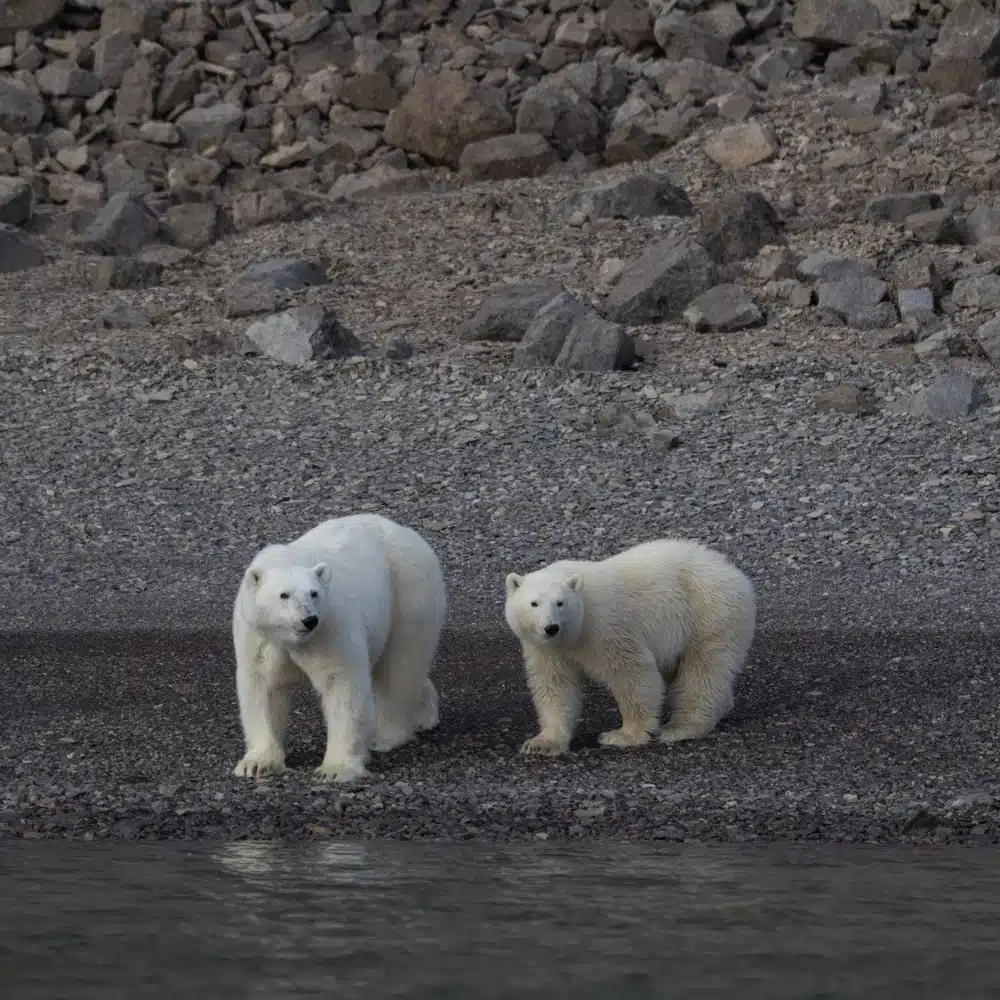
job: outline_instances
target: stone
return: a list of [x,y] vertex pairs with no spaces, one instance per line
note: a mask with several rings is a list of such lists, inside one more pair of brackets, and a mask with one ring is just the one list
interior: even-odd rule
[[100,82],[95,75],[71,63],[55,62],[42,67],[35,76],[40,92],[51,97],[65,97],[85,99],[91,97],[100,90]]
[[968,416],[981,406],[989,402],[989,398],[980,384],[972,377],[964,374],[950,373],[941,376],[921,391],[892,405],[892,411],[926,418],[935,422],[948,422],[960,420]]
[[125,71],[137,58],[137,48],[129,34],[123,31],[117,31],[96,40],[93,47],[94,59],[94,72],[102,87],[116,88],[121,84]]
[[328,153],[342,163],[355,163],[368,157],[380,144],[379,136],[366,129],[349,126],[342,126],[331,131],[324,139]]
[[604,13],[604,31],[612,40],[617,42],[626,50],[633,53],[650,46],[654,43],[653,21],[648,7],[644,0],[613,0]]
[[792,31],[796,37],[826,47],[849,46],[855,44],[863,33],[877,30],[882,26],[879,8],[869,0],[797,0],[792,21]]
[[566,200],[561,207],[561,215],[579,212],[589,220],[612,218],[630,219],[660,216],[686,217],[693,214],[693,207],[686,191],[674,184],[667,174],[657,172],[638,174],[585,188],[575,196]]
[[761,250],[751,269],[754,276],[762,281],[782,281],[795,278],[796,272],[795,256],[787,246],[777,245],[765,245]]
[[337,178],[330,190],[331,197],[355,199],[421,192],[429,189],[431,183],[425,172],[394,167],[390,162],[384,160],[370,169],[358,174],[347,174]]
[[256,226],[292,220],[300,216],[301,206],[297,197],[290,192],[280,189],[270,189],[259,191],[252,191],[235,199],[232,206],[233,225],[238,230],[242,231]]
[[690,120],[690,116],[680,115],[674,108],[640,120],[633,120],[613,130],[607,139],[603,155],[604,164],[611,165],[648,159],[671,147],[685,134]]
[[0,223],[0,273],[10,273],[40,266],[45,263],[45,254],[40,244],[34,239],[15,227]]
[[162,216],[162,227],[166,236],[173,245],[192,250],[202,249],[214,243],[217,234],[219,222],[219,209],[213,202],[190,202],[171,206]]
[[32,215],[33,197],[31,184],[22,178],[0,177],[0,224],[15,226],[22,226],[30,220]]
[[148,316],[140,309],[130,304],[119,302],[105,309],[100,315],[99,320],[102,326],[109,328],[126,329],[137,329],[151,326],[151,322]]
[[764,195],[755,191],[744,191],[722,196],[711,201],[702,209],[700,223],[700,240],[715,263],[721,265],[752,258],[766,245],[782,245],[785,241],[780,218],[774,208]]
[[514,179],[521,177],[538,177],[559,161],[559,156],[544,136],[534,133],[520,132],[469,143],[462,152],[459,162],[459,174],[465,182]]
[[536,313],[515,352],[513,363],[516,367],[534,367],[548,365],[561,369],[587,371],[609,371],[626,367],[635,360],[634,344],[624,328],[618,324],[609,322],[596,314],[581,301],[566,291],[554,298]]
[[122,254],[133,254],[147,244],[154,241],[160,232],[159,219],[144,203],[125,190],[112,197],[100,211],[81,237],[81,244],[91,250],[109,255]]
[[627,266],[616,286],[605,300],[604,309],[607,316],[616,322],[633,325],[679,319],[687,305],[697,296],[718,283],[718,271],[711,257],[699,243],[689,240],[678,244],[671,238],[654,245],[635,261]]
[[876,277],[857,277],[833,282],[820,283],[817,292],[817,308],[830,311],[852,325],[864,326],[864,317],[871,315],[873,311],[884,299],[888,290],[887,283]]
[[21,31],[30,32],[45,26],[55,19],[66,5],[66,0],[6,0],[0,8],[0,45],[14,40],[17,33]]
[[720,284],[696,297],[684,310],[683,317],[690,327],[697,331],[731,332],[741,329],[760,325],[763,320],[763,315],[750,294],[739,284]]
[[897,293],[897,303],[901,319],[905,322],[911,322],[919,326],[936,319],[934,308],[934,294],[931,288],[919,288],[915,289],[900,289]]
[[273,312],[282,304],[286,297],[284,293],[269,284],[236,280],[223,292],[222,312],[228,319],[260,313]]
[[714,163],[728,170],[743,170],[774,158],[780,149],[775,135],[768,127],[755,122],[725,126],[706,142],[705,149],[706,154]]
[[200,151],[213,146],[219,146],[230,136],[239,131],[244,121],[244,111],[232,104],[220,103],[204,108],[196,107],[182,113],[177,119],[175,123],[186,145],[190,148]]
[[520,342],[535,316],[541,308],[566,290],[559,282],[549,280],[508,286],[486,297],[473,316],[459,327],[457,336],[466,341],[495,341]]
[[934,58],[951,57],[981,61],[988,66],[987,72],[991,76],[995,75],[996,64],[1000,57],[1000,16],[990,12],[977,0],[958,0],[942,23],[934,49]]
[[970,308],[983,310],[994,309],[1000,309],[1000,276],[992,273],[975,276],[960,279],[955,282],[952,292],[952,299],[955,305],[964,308]]
[[544,81],[528,89],[523,96],[517,113],[516,130],[544,135],[561,156],[567,157],[576,151],[587,154],[600,152],[605,131],[605,126],[601,114],[593,104],[571,88]]
[[625,102],[629,95],[630,80],[628,74],[616,65],[593,60],[569,65],[550,78],[552,83],[561,87],[568,86],[580,96],[598,108],[613,113]]
[[389,75],[383,72],[355,75],[344,82],[340,92],[339,99],[343,104],[356,109],[385,112],[391,111],[399,102],[399,95]]
[[976,340],[983,352],[996,367],[1000,368],[1000,317],[996,317],[980,325],[976,332]]
[[160,284],[164,268],[161,263],[132,257],[110,256],[99,260],[94,269],[92,283],[95,291],[104,291],[114,289],[129,289],[154,287]]
[[1000,240],[1000,208],[985,204],[978,204],[966,219],[964,226],[964,242],[974,245]]
[[957,223],[953,213],[946,209],[933,209],[927,211],[919,212],[909,216],[904,221],[904,228],[921,242],[937,244],[957,244],[962,242],[962,237]]
[[285,257],[267,260],[250,266],[238,275],[236,281],[241,284],[254,284],[268,286],[276,290],[292,292],[327,284],[329,280],[327,273],[315,263],[301,258]]
[[866,416],[876,414],[878,408],[871,393],[849,383],[841,383],[823,391],[815,397],[814,405],[817,412],[833,412],[856,416]]
[[617,282],[625,269],[625,261],[620,258],[614,257],[604,260],[598,269],[595,285],[598,293],[606,295]]
[[860,280],[864,278],[877,278],[878,275],[874,260],[853,258],[820,251],[810,255],[800,262],[796,269],[799,276],[806,279],[818,279],[827,283],[834,283],[847,280]]
[[[462,152],[470,143],[512,132],[514,128],[514,121],[499,90],[470,82],[460,73],[449,70],[423,79],[416,83],[390,113],[385,127],[383,139],[389,144],[424,157],[431,162],[458,168]],[[533,128],[520,131],[539,131]]]
[[921,330],[921,337],[914,346],[914,355],[917,360],[924,361],[935,359],[942,360],[965,353],[964,340],[960,333],[950,327],[945,327],[925,336]]
[[678,61],[689,58],[721,67],[726,66],[729,50],[729,40],[704,27],[697,21],[685,14],[674,11],[658,18],[654,25],[654,37],[667,59],[673,61]]
[[31,133],[35,132],[43,120],[45,112],[45,105],[40,95],[35,91],[0,76],[0,129],[15,135]]
[[917,213],[942,208],[941,196],[934,192],[913,192],[889,194],[877,196],[869,201],[866,211],[869,220],[875,222],[890,222],[901,225],[908,217]]
[[246,332],[247,339],[264,355],[289,364],[343,358],[360,352],[360,344],[352,331],[341,324],[334,315],[317,303],[293,308],[253,323]]
[[944,282],[934,258],[925,252],[914,256],[897,261],[890,272],[890,277],[897,290],[916,289],[927,287],[931,289],[936,299],[944,293]]

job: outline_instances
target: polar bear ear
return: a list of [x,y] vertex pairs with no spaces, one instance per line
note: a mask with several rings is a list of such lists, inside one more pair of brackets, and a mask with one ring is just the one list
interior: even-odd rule
[[259,567],[250,567],[245,574],[245,579],[251,590],[256,590],[259,586],[262,580],[263,572]]
[[325,563],[320,563],[314,566],[312,571],[321,582],[325,583],[329,581],[331,574],[330,567]]
[[508,595],[514,593],[521,585],[523,581],[523,577],[516,573],[509,573],[506,577],[506,591]]
[[567,580],[568,589],[574,592],[579,592],[582,587],[582,581],[579,574],[575,574]]

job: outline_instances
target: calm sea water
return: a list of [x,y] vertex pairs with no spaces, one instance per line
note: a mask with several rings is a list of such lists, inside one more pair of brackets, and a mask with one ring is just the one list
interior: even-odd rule
[[251,842],[204,847],[7,842],[0,846],[0,991],[5,1000],[233,1000],[325,997],[348,998],[650,1000],[657,998],[968,1000],[997,996],[1000,982],[1000,856],[997,852],[820,848],[750,849],[609,846],[500,848],[337,842],[296,846]]

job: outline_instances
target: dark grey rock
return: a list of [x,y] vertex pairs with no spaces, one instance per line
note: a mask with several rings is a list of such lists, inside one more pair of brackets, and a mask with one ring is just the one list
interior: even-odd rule
[[854,326],[867,327],[866,319],[884,299],[888,288],[887,283],[875,277],[861,277],[832,282],[822,283],[818,288],[817,304],[819,309],[828,310]]
[[540,308],[534,315],[514,353],[513,364],[517,367],[534,367],[554,364],[574,323],[588,308],[584,302],[567,291],[563,291]]
[[126,256],[114,256],[101,259],[95,267],[93,279],[93,288],[98,291],[114,289],[147,288],[160,284],[164,267],[159,262]]
[[796,37],[827,47],[853,45],[865,33],[879,29],[882,25],[878,7],[869,0],[799,0],[795,6],[792,29]]
[[561,156],[566,157],[575,152],[600,153],[605,131],[605,123],[599,109],[570,87],[543,81],[526,90],[519,106],[516,121],[516,131],[539,134],[545,137]]
[[946,57],[979,61],[983,63],[989,75],[993,75],[1000,56],[1000,16],[990,12],[977,0],[958,0],[942,23],[934,50],[935,59]]
[[537,133],[519,132],[508,135],[494,137],[469,144],[464,148],[459,161],[459,172],[464,181],[470,182],[540,176],[559,161],[559,156],[545,137]]
[[605,313],[616,322],[633,325],[680,318],[685,307],[697,296],[718,282],[718,269],[705,248],[693,240],[678,244],[671,238],[655,245],[625,269],[618,283],[604,302]]
[[654,25],[654,35],[657,43],[669,60],[678,61],[685,59],[693,59],[721,67],[726,66],[729,50],[729,40],[704,27],[684,13],[674,11],[657,19]]
[[957,244],[962,242],[962,236],[953,213],[947,209],[934,209],[915,213],[904,220],[905,229],[921,242],[936,244]]
[[540,309],[565,290],[559,282],[543,281],[509,286],[488,296],[473,316],[459,327],[458,334],[461,339],[468,341],[520,341],[537,313]]
[[834,283],[846,280],[860,280],[864,278],[878,278],[874,260],[855,258],[831,254],[824,252],[819,252],[810,255],[800,262],[797,268],[798,276],[807,279],[818,279],[827,283]]
[[901,318],[904,322],[911,321],[921,325],[935,319],[934,304],[934,294],[931,288],[920,288],[916,289],[900,289],[897,294],[897,302]]
[[202,249],[212,244],[217,236],[219,224],[219,209],[212,201],[183,203],[172,206],[164,213],[161,224],[165,235],[173,245],[192,250]]
[[109,328],[128,329],[135,329],[149,327],[151,323],[150,319],[143,311],[132,305],[125,303],[117,303],[105,309],[101,314],[100,321],[102,325]]
[[940,208],[942,204],[940,196],[934,192],[914,192],[881,195],[874,198],[867,205],[867,215],[870,220],[876,222],[889,222],[901,224],[911,215]]
[[980,309],[1000,309],[1000,276],[991,273],[963,278],[956,281],[952,291],[952,300],[958,307]]
[[1000,317],[995,317],[980,326],[976,332],[976,340],[985,354],[994,365],[1000,368]]
[[890,408],[895,412],[902,412],[942,422],[958,420],[968,416],[981,406],[989,402],[989,398],[978,381],[965,374],[945,374],[937,378],[931,385],[912,396],[898,402]]
[[755,191],[745,191],[740,193],[724,196],[707,204],[701,211],[701,240],[711,258],[720,265],[755,257],[764,245],[783,245],[785,238],[780,218],[774,208],[764,195]]
[[563,218],[578,211],[591,220],[605,218],[623,218],[627,219],[657,216],[687,217],[693,213],[693,207],[685,191],[672,182],[666,174],[661,173],[635,174],[620,180],[600,184],[583,189],[579,194],[561,203],[559,213]]
[[45,105],[41,96],[35,91],[0,76],[0,129],[13,134],[22,134],[33,133],[42,122],[45,112]]
[[160,232],[160,222],[156,215],[141,201],[123,190],[108,201],[85,231],[80,241],[82,245],[94,251],[110,255],[119,254],[134,254],[144,246],[154,241]]
[[1000,239],[1000,208],[987,204],[980,204],[966,217],[964,225],[964,241],[969,244],[976,245]]
[[0,177],[0,223],[15,226],[22,226],[31,219],[33,201],[32,188],[29,182],[20,178]]
[[192,108],[180,115],[176,121],[176,125],[185,142],[190,148],[203,149],[209,146],[220,145],[231,135],[239,131],[243,123],[244,111],[234,105],[220,103],[206,108]]
[[836,412],[851,415],[862,416],[875,414],[878,408],[871,393],[849,383],[841,383],[823,391],[815,399],[815,407],[818,412]]
[[296,364],[310,361],[340,358],[359,353],[360,344],[355,336],[320,304],[308,304],[270,316],[251,325],[246,333],[247,338],[265,355],[290,364]]
[[45,263],[45,256],[41,245],[34,239],[13,226],[0,223],[0,273],[9,273],[38,267]]
[[720,284],[696,297],[683,312],[684,320],[694,329],[700,331],[709,330],[723,332],[729,332],[762,324],[764,318],[762,313],[755,303],[753,298],[742,286],[735,284]]
[[317,265],[304,259],[290,257],[269,260],[253,265],[242,272],[236,280],[241,283],[258,283],[268,285],[277,290],[296,291],[309,287],[327,284],[329,279],[325,271]]

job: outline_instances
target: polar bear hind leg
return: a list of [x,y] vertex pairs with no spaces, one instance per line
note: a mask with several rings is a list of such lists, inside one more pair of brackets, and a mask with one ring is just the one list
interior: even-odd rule
[[672,710],[670,722],[662,730],[659,737],[662,742],[671,743],[700,738],[714,730],[719,721],[731,711],[734,704],[733,685],[743,665],[747,650],[741,647],[736,647],[730,637],[714,637],[695,641],[682,655],[669,693]]

